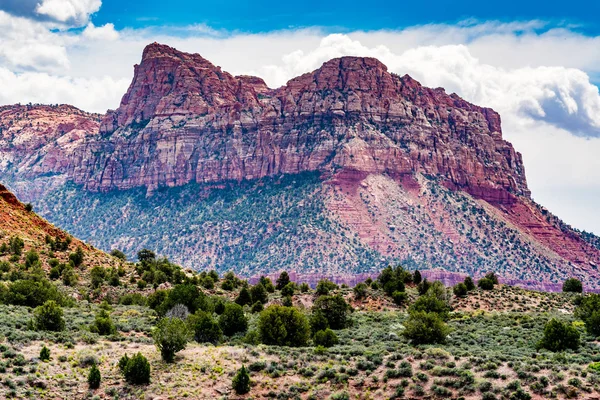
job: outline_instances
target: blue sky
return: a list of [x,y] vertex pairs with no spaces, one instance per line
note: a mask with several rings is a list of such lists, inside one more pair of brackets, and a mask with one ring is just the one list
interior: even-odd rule
[[473,0],[451,1],[446,0],[412,1],[381,1],[370,3],[363,0],[327,1],[310,0],[306,1],[270,1],[264,0],[246,1],[232,0],[225,3],[215,1],[179,0],[162,1],[132,0],[125,2],[121,0],[104,0],[101,10],[92,18],[97,25],[112,22],[119,29],[126,27],[140,27],[162,25],[183,25],[203,23],[217,29],[238,30],[249,32],[259,32],[313,26],[328,27],[335,30],[367,30],[404,28],[408,26],[435,23],[454,23],[468,19],[510,21],[540,19],[562,23],[576,24],[582,30],[592,34],[600,33],[600,0],[552,0],[540,1],[518,0],[489,1]]

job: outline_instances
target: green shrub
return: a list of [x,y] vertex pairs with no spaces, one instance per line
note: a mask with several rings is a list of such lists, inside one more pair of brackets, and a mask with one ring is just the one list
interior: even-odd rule
[[73,265],[76,268],[81,266],[84,260],[84,254],[83,249],[79,246],[78,246],[75,252],[70,254],[69,256],[69,260]]
[[310,291],[310,286],[305,282],[303,282],[300,286],[299,288],[302,293],[306,293]]
[[284,286],[281,290],[281,295],[285,297],[290,297],[294,295],[295,289],[295,284],[292,282],[290,282]]
[[437,281],[430,285],[430,286],[426,293],[420,296],[409,308],[409,312],[415,312],[436,313],[440,315],[442,319],[446,320],[450,311],[449,296],[443,284]]
[[252,313],[259,313],[263,311],[264,309],[263,303],[262,303],[258,301],[252,305],[251,310]]
[[50,358],[50,354],[51,356],[50,350],[44,345],[40,351],[39,359],[42,361],[48,361]]
[[321,314],[327,322],[327,327],[334,329],[344,329],[350,325],[350,316],[351,308],[340,294],[333,296],[320,296],[314,303],[312,309],[313,315],[316,312]]
[[476,287],[474,283],[472,278],[470,276],[466,276],[464,280],[464,284],[467,289],[467,291],[473,291]]
[[263,304],[267,303],[268,299],[268,293],[266,289],[263,284],[259,282],[250,289],[250,293],[252,301],[252,303],[261,302],[259,303]]
[[91,269],[90,273],[90,277],[91,283],[92,288],[97,288],[101,286],[106,276],[106,272],[104,268],[99,266],[96,266]]
[[243,309],[240,305],[233,303],[227,303],[224,308],[223,312],[219,318],[219,325],[224,335],[231,336],[237,333],[243,332],[247,331],[248,323],[247,319],[244,314]]
[[463,283],[457,283],[453,288],[453,292],[455,296],[459,297],[463,297],[467,296],[468,292],[467,286]]
[[285,271],[282,271],[276,282],[276,286],[277,290],[282,290],[285,286],[289,284],[290,282],[289,274]]
[[581,281],[575,278],[568,278],[563,284],[562,290],[563,292],[567,292],[582,293],[583,291],[583,287]]
[[99,388],[101,381],[101,375],[99,370],[97,366],[94,363],[91,368],[88,375],[88,385],[90,389],[95,389]]
[[580,342],[580,335],[576,328],[568,323],[559,321],[555,319],[551,319],[546,325],[544,329],[544,336],[538,344],[538,348],[544,348],[554,352],[570,349],[576,350],[579,346]]
[[242,366],[233,379],[232,386],[236,393],[240,395],[248,393],[250,390],[250,377],[245,367],[246,366]]
[[116,333],[116,327],[113,322],[110,315],[106,310],[102,309],[96,314],[94,322],[89,330],[100,335],[110,335]]
[[337,336],[333,330],[327,328],[327,329],[316,332],[313,339],[315,346],[331,347],[336,345],[339,341]]
[[264,276],[261,276],[260,280],[259,278],[259,283],[262,284],[269,294],[270,293],[274,293],[275,289],[275,287],[270,279]]
[[595,336],[600,336],[600,294],[591,294],[580,299],[580,303],[575,310],[574,315],[585,322],[587,332]]
[[146,384],[150,383],[150,374],[151,370],[150,365],[146,358],[140,352],[130,358],[125,355],[119,362],[119,367],[127,382],[131,384]]
[[494,282],[491,280],[487,278],[483,278],[478,281],[478,287],[482,289],[483,290],[493,290],[494,286]]
[[404,304],[406,301],[408,296],[407,296],[406,292],[395,291],[392,295],[392,298],[395,304],[400,305]]
[[217,322],[213,319],[212,315],[200,310],[188,317],[188,324],[194,336],[194,339],[199,343],[211,343],[216,344],[221,340],[222,332]]
[[416,285],[420,284],[422,280],[422,276],[419,270],[415,270],[413,274],[413,283]]
[[252,298],[250,292],[246,287],[242,287],[241,291],[240,292],[235,300],[236,303],[242,306],[252,304]]
[[185,322],[178,318],[163,318],[158,323],[155,330],[153,332],[153,338],[156,346],[159,350],[162,358],[165,362],[170,363],[174,362],[175,353],[185,349],[189,336],[189,332],[188,327]]
[[42,305],[35,308],[34,311],[34,324],[37,330],[62,331],[65,327],[65,322],[62,308],[53,300],[49,300]]
[[126,305],[131,305],[146,306],[147,304],[147,300],[145,296],[139,293],[131,293],[123,295],[119,299],[119,304]]
[[444,342],[446,337],[450,331],[440,315],[434,312],[414,311],[409,313],[409,317],[404,324],[405,328],[402,334],[416,344],[421,344],[440,343]]
[[310,335],[309,325],[306,317],[297,308],[275,305],[271,305],[261,312],[258,324],[260,336],[262,342],[269,345],[288,346],[306,346]]
[[36,307],[41,305],[49,300],[53,300],[60,305],[65,305],[66,301],[64,296],[59,291],[50,281],[43,279],[38,281],[32,280],[18,280],[10,284],[8,292],[6,296],[5,302],[9,304]]
[[315,291],[317,295],[328,295],[330,291],[335,290],[339,287],[334,283],[326,279],[321,279],[318,283]]
[[359,300],[365,298],[367,294],[368,286],[364,283],[358,283],[353,289],[355,299]]

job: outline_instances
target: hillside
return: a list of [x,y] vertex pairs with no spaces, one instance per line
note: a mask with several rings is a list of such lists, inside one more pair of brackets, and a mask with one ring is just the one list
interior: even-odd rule
[[[260,78],[230,75],[200,56],[154,43],[145,49],[130,87],[119,108],[99,117],[67,107],[25,106],[5,107],[0,115],[0,153],[6,162],[0,163],[7,184],[51,221],[103,249],[122,248],[130,257],[146,246],[192,269],[232,270],[250,276],[290,269],[314,282],[323,276],[354,283],[356,275],[374,273],[386,264],[402,262],[413,268],[437,269],[480,276],[493,269],[505,281],[528,287],[555,290],[569,275],[584,279],[587,289],[600,289],[598,237],[574,230],[531,199],[520,154],[502,136],[500,116],[492,110],[474,105],[442,89],[425,88],[408,76],[392,75],[380,61],[369,58],[345,57],[328,61],[320,69],[293,79],[278,89],[269,89]],[[49,134],[44,146],[31,139]],[[37,129],[40,119],[50,125],[45,130]]]

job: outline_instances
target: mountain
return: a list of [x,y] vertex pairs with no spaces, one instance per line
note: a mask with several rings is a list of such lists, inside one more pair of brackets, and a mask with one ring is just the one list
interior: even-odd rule
[[271,90],[260,78],[230,75],[200,56],[155,43],[147,46],[119,107],[103,116],[88,114],[68,106],[12,106],[0,108],[0,167],[10,187],[56,224],[107,250],[117,246],[131,255],[146,246],[186,266],[201,269],[214,267],[253,276],[287,268],[314,280],[326,275],[350,282],[356,275],[378,271],[384,264],[401,262],[411,267],[480,275],[491,269],[508,282],[536,288],[556,289],[567,276],[585,279],[590,289],[600,288],[598,237],[576,231],[531,199],[520,154],[502,137],[501,118],[495,111],[474,105],[445,90],[425,88],[409,76],[393,75],[375,58],[346,57],[330,60],[319,69],[290,80],[285,86]]

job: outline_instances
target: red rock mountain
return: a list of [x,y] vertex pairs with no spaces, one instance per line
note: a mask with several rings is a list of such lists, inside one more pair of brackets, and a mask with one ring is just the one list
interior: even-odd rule
[[[415,258],[426,267],[438,267],[475,274],[497,268],[505,278],[551,285],[566,276],[599,277],[600,252],[596,246],[531,200],[521,157],[502,137],[500,116],[492,109],[475,106],[443,90],[426,88],[407,75],[402,77],[388,72],[385,65],[373,58],[346,57],[330,60],[319,69],[290,80],[285,86],[271,90],[259,77],[233,76],[196,54],[187,54],[157,43],[147,46],[119,108],[101,117],[85,113],[68,106],[17,106],[0,108],[0,166],[19,195],[32,200],[47,199],[48,193],[72,181],[88,193],[116,193],[142,187],[152,196],[158,189],[195,183],[219,185],[313,171],[319,174],[326,217],[356,236],[357,243],[391,259]],[[226,268],[217,261],[222,251],[209,246],[197,249],[193,256],[186,253],[182,246],[165,246],[165,252],[182,262]],[[344,266],[325,262],[305,272],[305,258],[298,256],[291,261],[300,272],[345,274]],[[307,247],[305,243],[295,246],[327,252],[346,250],[314,243]],[[123,237],[114,241],[130,250],[137,248]],[[212,245],[222,240],[223,232],[217,229]],[[319,232],[328,242],[336,233]],[[240,271],[250,273],[242,264],[235,266]],[[331,243],[343,243],[339,237]]]

